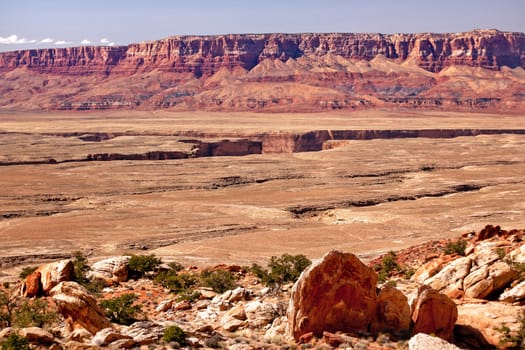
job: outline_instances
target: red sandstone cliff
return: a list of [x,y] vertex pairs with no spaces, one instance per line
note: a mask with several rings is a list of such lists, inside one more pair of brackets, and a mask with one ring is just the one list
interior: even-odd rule
[[279,34],[260,34],[172,37],[161,40],[118,47],[81,47],[58,49],[29,50],[0,53],[0,108],[37,110],[48,109],[83,110],[124,108],[131,109],[215,110],[238,111],[253,110],[291,112],[348,108],[399,107],[403,108],[525,110],[525,34],[502,32],[495,30],[478,30],[473,32],[452,34]]
[[135,44],[119,47],[83,47],[29,50],[0,53],[0,72],[6,72],[21,66],[43,73],[82,75],[94,73],[133,73],[139,70],[151,70],[156,68],[173,72],[192,72],[197,76],[213,74],[223,67],[231,68],[242,67],[249,70],[266,58],[285,60],[305,56],[322,56],[328,54],[336,55],[346,58],[370,60],[379,55],[398,60],[415,59],[419,65],[429,71],[435,72],[451,65],[463,65],[495,69],[504,66],[525,68],[525,34],[519,33],[500,32],[495,30],[480,30],[471,32],[454,34],[396,34],[392,35],[370,34],[262,34],[172,37],[156,41]]

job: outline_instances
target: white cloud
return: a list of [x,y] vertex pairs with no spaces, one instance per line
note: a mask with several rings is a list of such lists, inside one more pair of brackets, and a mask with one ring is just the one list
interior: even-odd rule
[[43,44],[50,43],[54,42],[54,39],[50,38],[45,38],[41,40],[40,43],[45,43]]
[[29,44],[36,43],[37,41],[24,38],[20,38],[16,35],[11,35],[7,37],[1,37],[0,35],[0,44],[8,44],[6,45],[13,44]]
[[100,41],[101,44],[109,44],[110,42],[110,40],[106,38],[102,38]]
[[70,42],[62,40],[58,40],[53,44],[58,45],[63,45],[72,44],[72,42]]
[[86,39],[83,40],[79,43],[82,45],[90,45],[91,43],[92,42]]

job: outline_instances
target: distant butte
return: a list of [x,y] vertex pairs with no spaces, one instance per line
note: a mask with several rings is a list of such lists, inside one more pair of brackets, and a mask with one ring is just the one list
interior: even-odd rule
[[0,108],[15,110],[102,110],[107,109],[257,111],[298,112],[383,107],[452,110],[496,110],[525,111],[525,34],[490,30],[476,30],[471,32],[450,34],[357,34],[335,33],[275,34],[246,34],[203,36],[177,36],[155,41],[116,47],[82,47],[27,50],[0,53]]

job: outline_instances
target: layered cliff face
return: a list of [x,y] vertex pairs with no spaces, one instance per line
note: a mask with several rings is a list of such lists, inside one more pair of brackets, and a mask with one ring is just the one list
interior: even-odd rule
[[[11,108],[79,109],[146,108],[245,110],[270,109],[288,111],[348,108],[368,108],[387,104],[421,108],[499,108],[503,101],[506,108],[519,108],[523,101],[523,69],[525,65],[525,34],[500,32],[495,30],[480,30],[467,33],[451,34],[263,34],[172,37],[162,40],[119,47],[84,47],[19,51],[0,53],[0,106]],[[503,79],[496,89],[483,87],[494,80]],[[471,71],[478,68],[494,71],[494,78],[483,71]],[[466,67],[455,72],[454,67]]]

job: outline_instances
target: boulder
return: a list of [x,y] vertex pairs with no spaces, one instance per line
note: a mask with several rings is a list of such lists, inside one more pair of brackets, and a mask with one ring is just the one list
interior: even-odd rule
[[412,332],[415,334],[420,333],[433,334],[448,341],[453,340],[453,334],[454,326],[458,317],[458,312],[456,304],[446,295],[438,292],[427,286],[421,286],[418,291],[418,294],[412,306],[412,320],[414,324]]
[[509,289],[502,293],[499,298],[500,301],[511,302],[516,302],[521,301],[525,299],[525,281],[521,281],[521,282]]
[[517,276],[517,272],[506,263],[502,261],[497,261],[489,265],[485,265],[470,273],[464,280],[464,285],[465,295],[472,298],[485,298],[509,285]]
[[27,339],[29,343],[34,344],[46,344],[48,345],[54,342],[54,336],[48,331],[38,327],[30,327],[26,328],[21,328],[19,334]]
[[102,279],[106,281],[115,282],[122,282],[127,281],[128,277],[130,256],[118,256],[116,257],[111,257],[94,263],[88,273],[88,278],[98,278]]
[[472,259],[469,257],[461,257],[449,263],[440,271],[432,277],[424,281],[424,284],[429,286],[435,290],[443,293],[452,298],[458,298],[464,295],[463,281],[470,272],[472,264]]
[[106,346],[118,340],[125,339],[132,339],[130,336],[124,335],[116,331],[112,328],[105,328],[96,333],[92,339],[92,343],[97,346]]
[[215,296],[211,301],[211,305],[217,308],[222,311],[224,311],[232,307],[234,303],[243,300],[250,300],[253,293],[251,290],[239,287],[233,290],[229,290],[220,295]]
[[257,301],[253,301],[246,304],[244,308],[248,322],[249,326],[252,328],[258,328],[266,326],[271,323],[272,323],[275,318],[279,316],[279,307],[277,304],[273,303]]
[[443,267],[453,259],[451,255],[446,255],[439,257],[429,261],[417,269],[414,274],[410,279],[415,282],[422,283],[426,280],[433,276],[441,270],[443,269]]
[[[158,312],[165,312],[171,309],[173,305],[173,300],[171,299],[167,300],[165,300],[160,302],[158,306],[157,306],[155,310]],[[190,307],[191,309],[191,305],[190,303]]]
[[26,277],[25,281],[21,284],[21,295],[24,297],[35,297],[41,294],[42,289],[41,278],[41,274],[39,271],[35,271]]
[[72,280],[74,268],[73,262],[69,259],[59,261],[46,264],[38,268],[36,271],[41,273],[42,292],[46,295],[50,294],[51,289],[58,285],[59,283]]
[[489,301],[480,303],[467,303],[458,305],[458,318],[456,324],[456,333],[458,338],[464,342],[469,344],[472,348],[480,348],[488,344],[495,347],[501,347],[499,343],[502,333],[498,329],[505,325],[513,332],[518,330],[521,325],[519,318],[525,310],[525,308],[520,306],[513,306],[505,303]]
[[122,334],[130,337],[139,345],[144,345],[156,343],[162,337],[164,328],[162,326],[150,321],[138,321],[127,327],[122,327],[121,332]]
[[428,350],[432,349],[447,350],[460,350],[462,349],[440,338],[422,333],[420,333],[415,335],[409,340],[408,345],[408,350]]
[[375,332],[400,333],[409,331],[411,319],[411,312],[407,297],[399,290],[391,286],[386,285],[382,287],[378,295],[377,302],[377,314],[376,321],[373,325],[372,330]]
[[238,329],[247,325],[246,319],[246,315],[245,310],[243,305],[236,305],[225,313],[221,318],[220,323],[221,327],[226,331],[232,332]]
[[317,337],[321,337],[324,331],[328,331],[334,333],[338,331],[347,332],[368,331],[376,316],[377,308],[376,300],[377,296],[376,292],[377,276],[374,271],[365,265],[354,254],[331,251],[322,258],[311,265],[303,272],[293,287],[288,308],[289,330],[292,336],[297,340],[305,333],[313,332]]
[[287,332],[288,321],[286,316],[281,316],[274,319],[271,326],[266,331],[264,337],[264,341],[271,343],[277,343],[277,344],[281,343],[286,336]]
[[107,328],[111,326],[102,309],[97,303],[96,299],[82,286],[75,282],[61,282],[50,291],[50,294],[57,305],[61,313],[65,318],[70,320],[74,329],[78,325],[84,328],[93,334],[95,334],[102,329]]

